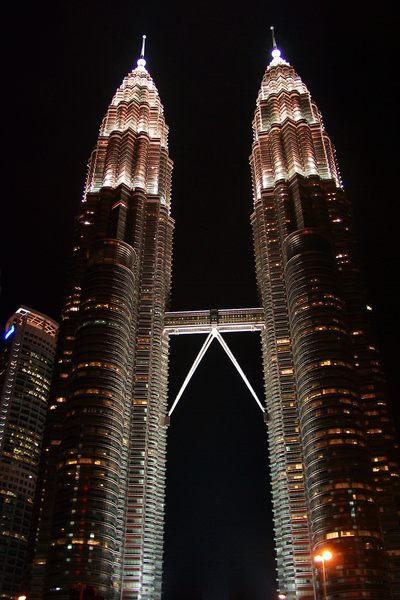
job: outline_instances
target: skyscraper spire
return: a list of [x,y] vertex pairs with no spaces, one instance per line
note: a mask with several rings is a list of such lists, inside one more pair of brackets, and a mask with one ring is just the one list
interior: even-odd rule
[[143,35],[142,38],[142,42],[141,57],[144,57],[145,51],[145,45],[146,35]]
[[146,70],[145,68],[146,64],[145,55],[145,47],[146,35],[142,35],[142,45],[141,50],[140,57],[137,62],[137,69],[140,70]]
[[279,64],[288,64],[281,56],[281,50],[278,48],[275,36],[274,26],[270,26],[270,31],[271,29],[273,48],[271,54],[273,59],[270,64],[269,66],[275,66]]
[[272,33],[273,49],[277,49],[277,45],[274,31],[274,26],[271,26],[270,29]]

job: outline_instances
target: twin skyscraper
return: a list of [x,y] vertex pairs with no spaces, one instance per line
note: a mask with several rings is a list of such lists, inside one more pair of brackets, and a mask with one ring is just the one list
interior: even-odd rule
[[[169,336],[180,328],[203,327],[203,332],[245,326],[261,332],[266,395],[264,407],[268,436],[279,593],[287,599],[376,600],[400,598],[399,459],[393,424],[388,412],[378,352],[370,331],[370,312],[366,302],[352,227],[350,203],[343,190],[333,148],[308,89],[274,43],[272,59],[266,69],[256,103],[251,157],[254,209],[252,216],[257,280],[263,305],[253,310],[167,313],[171,282],[173,220],[171,216],[171,160],[168,153],[168,131],[159,95],[142,55],[113,98],[102,123],[98,141],[90,159],[84,197],[76,220],[67,296],[61,318],[56,366],[44,439],[42,465],[35,503],[33,557],[29,599],[68,599],[89,590],[104,600],[161,600],[162,591],[163,534],[168,410],[167,405]],[[325,565],[314,561],[325,552],[333,556]]]

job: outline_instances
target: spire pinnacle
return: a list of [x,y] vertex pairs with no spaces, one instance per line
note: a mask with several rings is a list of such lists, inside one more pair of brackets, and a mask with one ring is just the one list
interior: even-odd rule
[[270,29],[272,33],[272,37],[273,47],[275,50],[277,47],[276,39],[275,37],[274,26],[270,26]]
[[281,57],[281,52],[277,46],[275,35],[274,26],[271,26],[270,29],[272,33],[272,35],[273,49],[271,54],[272,54],[273,59],[277,59]]
[[143,35],[142,38],[142,45],[141,50],[140,57],[137,62],[137,67],[139,70],[143,70],[146,71],[145,67],[146,65],[146,61],[144,57],[145,51],[145,47],[146,35]]
[[142,38],[142,45],[140,57],[143,58],[144,58],[145,51],[145,47],[146,35],[143,35]]

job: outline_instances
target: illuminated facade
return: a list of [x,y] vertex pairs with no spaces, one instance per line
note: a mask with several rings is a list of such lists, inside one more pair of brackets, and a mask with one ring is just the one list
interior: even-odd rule
[[48,317],[22,306],[7,322],[4,337],[4,344],[0,360],[0,598],[15,598],[20,591],[25,573],[26,556],[32,519],[33,501],[35,491],[53,367],[58,325]]
[[[264,414],[268,429],[279,588],[287,600],[319,598],[321,581],[313,557],[325,550],[332,550],[332,568],[326,568],[328,599],[390,599],[390,578],[400,571],[386,566],[399,560],[399,536],[395,503],[399,488],[395,442],[382,391],[383,380],[376,349],[369,336],[368,309],[364,300],[350,221],[350,205],[343,192],[333,150],[316,107],[305,85],[275,47],[261,86],[254,119],[254,141],[251,159],[254,195],[253,223],[257,274],[263,308],[166,313],[170,288],[173,222],[170,215],[171,164],[167,146],[167,130],[158,94],[142,56],[116,93],[101,126],[98,143],[91,157],[83,202],[76,223],[69,291],[62,316],[58,357],[46,437],[38,515],[38,532],[30,598],[68,600],[88,589],[107,600],[160,600],[161,592],[167,423],[180,394],[167,415],[168,342],[170,334],[208,334],[180,393],[214,339],[218,340],[241,374]],[[221,335],[226,331],[261,331],[265,374],[266,406],[260,403]]]
[[[351,208],[342,188],[332,145],[324,129],[320,114],[306,87],[275,45],[272,60],[263,77],[253,123],[254,138],[251,159],[254,199],[253,226],[257,276],[265,318],[262,340],[268,418],[268,429],[279,588],[287,599],[314,598],[321,582],[312,560],[325,548],[333,551],[332,567],[327,567],[327,598],[390,598],[388,577],[393,578],[394,597],[400,598],[399,573],[400,546],[398,513],[399,483],[398,449],[383,393],[383,379],[378,353],[370,333],[369,308],[366,304],[351,224]],[[392,568],[389,574],[387,560]]]

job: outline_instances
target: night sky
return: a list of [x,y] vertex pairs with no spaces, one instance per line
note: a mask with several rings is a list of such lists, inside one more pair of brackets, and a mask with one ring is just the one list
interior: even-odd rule
[[[72,223],[81,199],[87,161],[96,140],[100,122],[118,85],[136,62],[143,32],[148,35],[147,62],[161,96],[170,130],[170,153],[174,163],[172,212],[176,222],[174,249],[172,309],[180,310],[258,306],[250,223],[252,196],[248,159],[251,149],[251,126],[257,93],[271,48],[269,25],[274,24],[283,56],[296,68],[322,111],[326,128],[335,145],[344,185],[354,205],[354,219],[360,240],[370,302],[375,309],[378,333],[392,397],[398,399],[397,365],[399,232],[394,213],[399,201],[398,102],[398,33],[389,2],[380,2],[368,13],[363,2],[243,2],[241,9],[226,1],[185,3],[85,0],[14,3],[5,21],[3,140],[4,149],[1,254],[1,326],[22,303],[58,319],[72,235]],[[164,600],[268,600],[276,597],[265,427],[261,412],[215,340],[173,415],[169,431]],[[257,334],[232,334],[225,337],[258,393],[262,396],[260,342]],[[183,336],[172,339],[170,374],[171,402],[203,341],[200,336]]]

